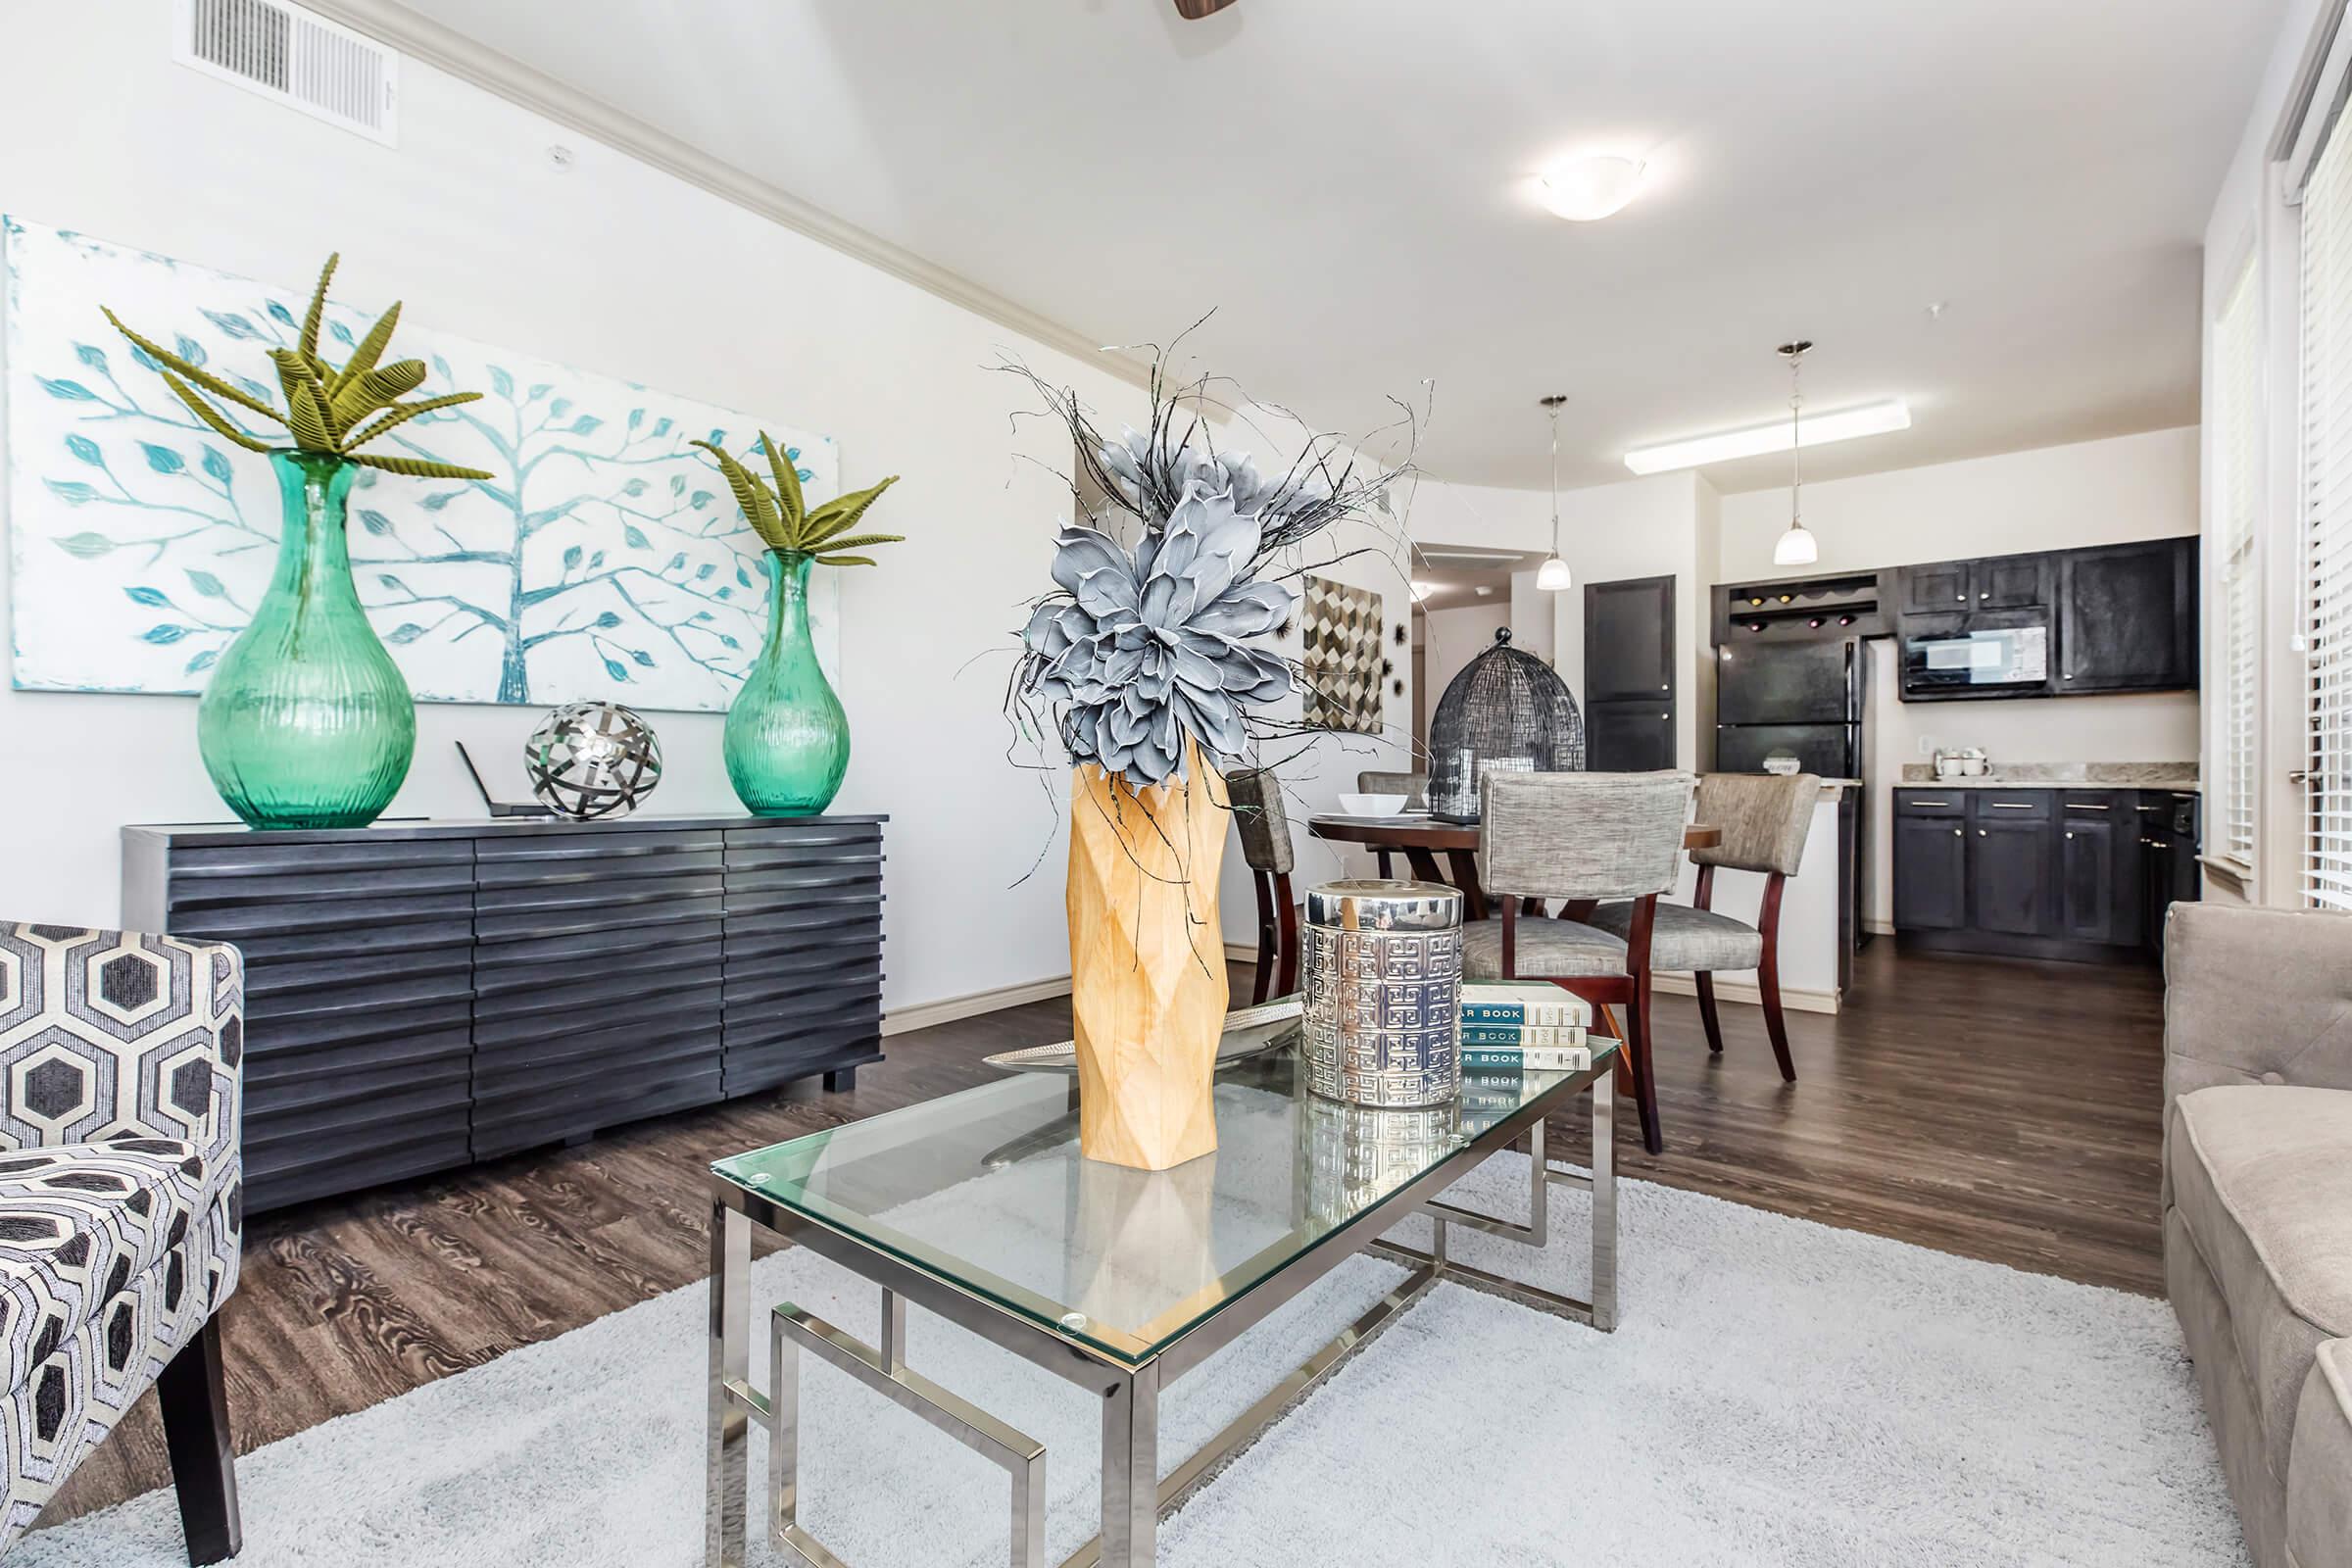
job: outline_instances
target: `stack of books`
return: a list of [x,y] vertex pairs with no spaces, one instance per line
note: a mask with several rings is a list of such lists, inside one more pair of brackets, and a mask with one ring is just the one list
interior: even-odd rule
[[1459,1059],[1463,1071],[1583,1071],[1592,1065],[1592,1054],[1585,1038],[1592,1011],[1589,1003],[1555,986],[1539,982],[1464,981],[1459,990]]

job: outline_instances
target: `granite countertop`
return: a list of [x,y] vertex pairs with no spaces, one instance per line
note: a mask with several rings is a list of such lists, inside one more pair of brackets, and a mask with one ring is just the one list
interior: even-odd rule
[[1979,789],[2135,789],[2195,793],[2201,789],[2195,762],[2140,762],[2136,763],[2024,763],[1996,766],[1988,773],[1972,777],[1936,778],[1932,764],[1910,763],[1903,766],[1897,788]]

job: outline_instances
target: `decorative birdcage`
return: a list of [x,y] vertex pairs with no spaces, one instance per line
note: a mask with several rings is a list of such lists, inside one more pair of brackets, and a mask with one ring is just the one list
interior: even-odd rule
[[1575,699],[1562,679],[1541,660],[1510,647],[1510,629],[1498,628],[1494,645],[1471,660],[1446,688],[1430,725],[1428,800],[1433,816],[1455,822],[1475,822],[1480,818],[1482,778],[1490,771],[1574,771],[1585,767],[1585,727]]

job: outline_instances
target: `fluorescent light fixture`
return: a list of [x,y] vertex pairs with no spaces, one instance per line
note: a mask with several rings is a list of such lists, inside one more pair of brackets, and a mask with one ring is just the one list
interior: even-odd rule
[[[1791,450],[1791,421],[1777,418],[1773,422],[1628,451],[1625,466],[1636,474],[1644,475]],[[1838,441],[1910,428],[1912,420],[1906,402],[1896,399],[1823,415],[1807,415],[1802,423],[1801,446],[1808,448]]]
[[1590,221],[1608,218],[1628,205],[1637,195],[1645,165],[1638,160],[1616,156],[1592,156],[1564,162],[1546,169],[1535,177],[1540,201],[1556,216],[1569,220]]

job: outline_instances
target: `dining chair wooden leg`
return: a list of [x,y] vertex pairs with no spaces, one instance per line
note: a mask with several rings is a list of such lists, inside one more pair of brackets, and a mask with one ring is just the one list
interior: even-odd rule
[[1275,977],[1277,951],[1277,931],[1271,880],[1265,873],[1253,873],[1252,878],[1256,901],[1258,923],[1258,941],[1252,985],[1251,1005],[1263,1004],[1271,993]]
[[1768,1035],[1781,1074],[1786,1082],[1794,1083],[1796,1079],[1788,1040],[1777,969],[1777,954],[1768,950],[1757,971],[1760,995]]
[[1652,1155],[1663,1153],[1663,1143],[1651,1056],[1649,1008],[1642,1000],[1627,1004],[1628,1044],[1626,1054],[1629,1057],[1634,1090],[1645,1149]]
[[1701,970],[1694,974],[1695,989],[1705,1034],[1711,1052],[1720,1055],[1724,1048],[1711,972]]
[[1375,850],[1379,878],[1383,880],[1393,880],[1391,851],[1385,848]]
[[1782,898],[1787,878],[1777,873],[1768,880],[1759,915],[1759,927],[1764,943],[1757,973],[1768,1035],[1784,1081],[1793,1083],[1796,1078],[1788,1043],[1778,976],[1778,942]]
[[1300,947],[1298,913],[1288,873],[1277,873],[1274,878],[1274,896],[1276,905],[1278,968],[1279,978],[1275,995],[1288,996],[1299,989]]

